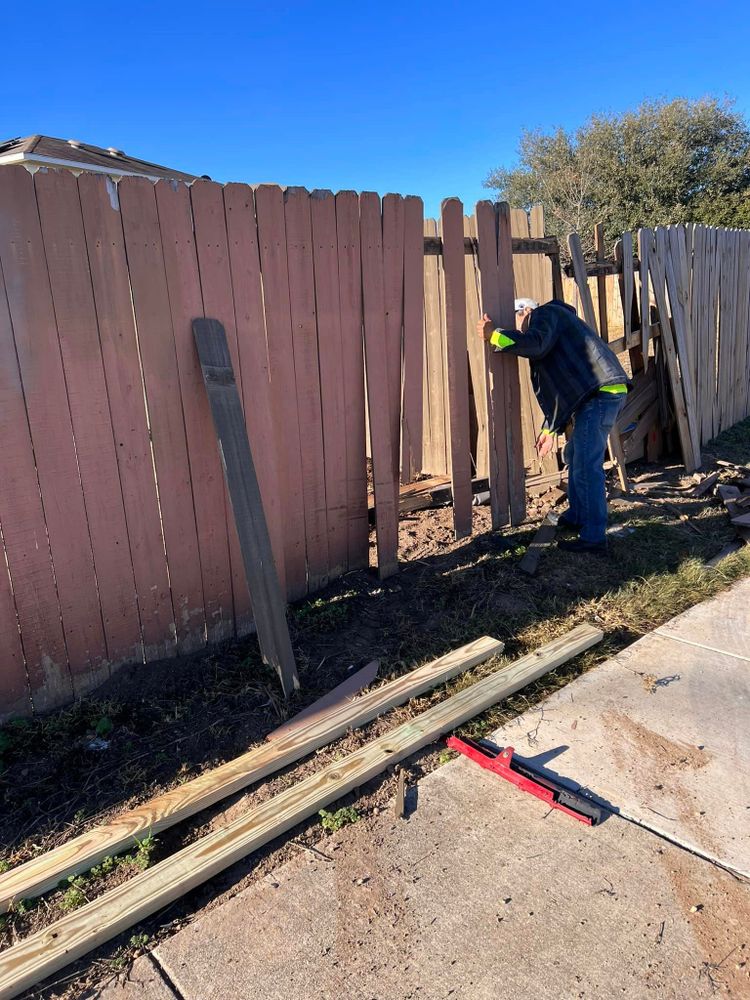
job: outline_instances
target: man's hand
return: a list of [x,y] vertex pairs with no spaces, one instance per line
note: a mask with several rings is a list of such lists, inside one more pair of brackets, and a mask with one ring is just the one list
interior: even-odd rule
[[482,318],[478,322],[476,327],[478,336],[488,343],[495,328],[495,325],[488,315],[484,314]]
[[542,458],[551,453],[553,449],[554,439],[554,435],[543,433],[538,436],[536,443],[536,451],[539,457]]

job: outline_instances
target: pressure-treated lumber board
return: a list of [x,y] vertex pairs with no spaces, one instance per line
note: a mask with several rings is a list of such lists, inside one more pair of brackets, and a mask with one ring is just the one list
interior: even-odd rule
[[[571,233],[567,239],[572,260],[575,280],[584,314],[584,321],[593,331],[597,331],[596,319],[587,277],[580,239],[577,233]],[[619,430],[614,426],[608,440],[608,446],[611,460],[614,462],[622,490],[628,492],[629,486],[626,470],[626,462]]]
[[469,424],[468,371],[466,339],[466,303],[463,243],[463,206],[457,198],[443,200],[441,208],[443,239],[443,270],[445,290],[446,344],[451,482],[453,495],[453,510],[454,532],[457,539],[470,536],[472,528],[472,501]]
[[146,662],[176,655],[174,617],[153,464],[149,428],[142,388],[140,362],[132,304],[129,274],[116,184],[106,177],[84,172],[78,179],[78,185],[112,422],[137,593]]
[[38,171],[34,176],[35,187],[74,436],[77,462],[83,488],[108,658],[113,665],[143,660],[136,592],[111,418],[76,178],[70,171]]
[[308,585],[309,590],[314,591],[326,585],[328,578],[328,549],[323,428],[312,245],[310,198],[306,188],[288,187],[284,194],[284,207],[297,405],[301,448]]
[[283,194],[280,188],[274,185],[260,185],[255,191],[255,197],[270,373],[272,408],[277,453],[280,458],[279,476],[283,523],[287,594],[291,601],[303,597],[307,590],[305,535],[305,514],[303,496],[300,430],[295,382],[295,358],[292,335]]
[[127,882],[0,954],[0,1000],[8,1000],[142,919],[150,915],[370,779],[566,661],[600,641],[604,633],[588,625],[583,625],[458,693],[347,756],[249,811],[225,828],[199,840]]
[[403,319],[403,388],[401,438],[401,483],[410,483],[422,469],[423,409],[424,315],[424,274],[423,241],[424,214],[423,203],[419,197],[409,196],[404,199],[404,296]]
[[362,313],[361,261],[359,223],[359,202],[355,191],[340,191],[335,196],[338,256],[339,294],[344,382],[346,449],[347,521],[348,564],[349,570],[367,567],[369,558],[369,531],[367,509],[367,486],[364,369]]
[[174,337],[193,493],[208,640],[212,642],[226,641],[234,634],[232,582],[227,523],[227,498],[210,410],[192,333],[192,319],[204,314],[189,188],[186,184],[163,181],[154,185],[162,239],[164,262]]
[[188,653],[205,645],[205,614],[193,496],[180,385],[160,230],[153,183],[146,177],[124,177],[117,186],[130,278],[133,305],[147,401],[163,531],[175,617],[178,651]]
[[[32,174],[23,167],[10,165],[0,173],[0,263],[3,270],[16,354],[22,387],[53,562],[61,615],[75,693],[82,693],[107,676],[107,655],[84,497],[77,464],[71,417]],[[58,675],[53,679],[65,685],[68,681]]]
[[225,332],[221,323],[211,318],[196,318],[193,322],[193,332],[218,440],[218,445],[239,539],[249,593],[251,597],[261,653],[265,662],[274,667],[279,675],[284,693],[288,696],[299,684],[285,615],[286,603],[281,591],[272,552],[257,478]]
[[386,336],[382,228],[380,202],[377,194],[365,192],[360,195],[360,219],[363,303],[367,392],[376,512],[376,539],[379,577],[384,579],[398,572],[398,512],[396,490],[397,479],[393,461],[391,407],[386,350]]
[[156,797],[102,826],[96,827],[50,851],[0,876],[0,912],[5,912],[13,900],[35,896],[55,887],[62,876],[86,871],[107,855],[113,856],[132,846],[136,838],[148,831],[156,833],[177,823],[331,742],[351,729],[365,724],[378,716],[502,652],[504,643],[485,636],[464,645],[340,706],[334,714],[287,735],[283,735]]
[[343,357],[339,299],[335,200],[332,191],[316,190],[311,193],[310,203],[319,358],[320,392],[323,431],[325,492],[328,544],[328,578],[340,577],[347,568],[347,527],[346,436]]
[[[489,480],[492,526],[494,530],[509,523],[509,467],[505,436],[505,424],[509,407],[500,354],[485,344],[485,364],[489,463]],[[478,260],[481,286],[481,308],[495,323],[500,323],[501,295],[498,269],[497,218],[494,203],[480,200],[475,206],[475,216],[478,245]]]

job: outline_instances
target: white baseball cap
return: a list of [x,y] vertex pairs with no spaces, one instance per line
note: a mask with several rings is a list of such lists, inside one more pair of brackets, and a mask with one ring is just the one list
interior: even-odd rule
[[528,298],[520,298],[515,300],[515,312],[517,313],[526,308],[532,309],[533,310],[538,308],[538,303],[532,299]]

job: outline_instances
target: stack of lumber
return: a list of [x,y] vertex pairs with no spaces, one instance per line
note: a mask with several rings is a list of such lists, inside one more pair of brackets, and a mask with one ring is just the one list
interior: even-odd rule
[[[252,808],[225,827],[215,830],[0,954],[0,1000],[12,998],[173,901],[382,772],[600,641],[604,633],[588,624],[579,627],[467,687],[341,759]],[[103,857],[129,846],[138,830],[159,830],[298,758],[375,715],[500,652],[503,644],[486,637],[336,709],[333,715],[271,742],[125,815],[121,820],[93,830],[0,877],[0,897],[6,909],[13,899],[43,893],[66,875],[85,870]]]

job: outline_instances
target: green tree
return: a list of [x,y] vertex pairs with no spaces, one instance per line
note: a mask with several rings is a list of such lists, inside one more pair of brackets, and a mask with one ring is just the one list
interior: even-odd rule
[[570,231],[579,231],[585,249],[593,249],[592,231],[595,223],[602,221],[610,244],[624,231],[646,226],[688,222],[750,228],[750,129],[731,101],[706,98],[695,101],[646,102],[635,110],[619,115],[594,115],[576,131],[525,131],[520,138],[518,167],[511,169],[501,167],[492,171],[484,184],[514,206],[527,208],[536,202],[544,205],[546,231],[564,240]]

